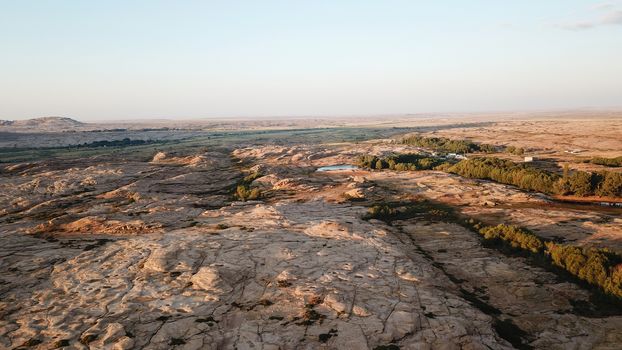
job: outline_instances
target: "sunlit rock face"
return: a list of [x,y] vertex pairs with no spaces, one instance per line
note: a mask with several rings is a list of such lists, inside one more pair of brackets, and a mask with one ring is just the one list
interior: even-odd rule
[[[138,159],[86,158],[68,163],[56,160],[3,165],[0,186],[1,220],[0,239],[0,348],[139,349],[504,349],[527,347],[542,349],[592,348],[615,349],[622,343],[622,317],[614,315],[594,315],[588,291],[518,257],[508,256],[482,245],[477,235],[455,224],[413,218],[389,224],[364,217],[370,204],[385,201],[407,201],[419,196],[453,205],[466,215],[484,215],[491,220],[511,220],[531,228],[546,228],[541,235],[561,233],[558,223],[563,221],[565,237],[583,244],[599,238],[596,243],[616,249],[615,233],[620,231],[620,220],[603,220],[601,214],[564,208],[546,210],[542,197],[490,182],[469,180],[438,171],[399,172],[356,169],[316,172],[317,167],[352,163],[357,154],[391,154],[398,146],[403,153],[417,150],[388,143],[364,143],[327,146],[312,144],[254,146],[246,144],[226,149],[190,149],[186,152],[154,150]],[[257,173],[248,185],[262,190],[260,198],[243,202],[232,195],[245,176]]]

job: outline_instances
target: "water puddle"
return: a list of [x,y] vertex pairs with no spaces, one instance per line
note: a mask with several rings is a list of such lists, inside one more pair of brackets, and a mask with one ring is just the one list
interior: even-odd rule
[[348,170],[355,170],[359,169],[359,167],[354,165],[343,164],[341,165],[334,165],[321,167],[316,170],[316,172],[339,171]]

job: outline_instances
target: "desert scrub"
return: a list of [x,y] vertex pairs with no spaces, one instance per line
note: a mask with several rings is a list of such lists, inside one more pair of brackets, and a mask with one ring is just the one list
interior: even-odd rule
[[492,157],[464,159],[445,171],[469,178],[484,179],[515,186],[521,189],[549,194],[584,196],[590,196],[595,195],[613,197],[622,197],[622,174],[613,172],[604,172],[593,173],[581,171],[575,171],[571,173],[565,166],[562,176],[556,173],[540,169],[524,164]]
[[587,247],[579,247],[567,245],[557,244],[553,242],[546,242],[546,252],[555,266],[562,268],[571,274],[590,284],[598,286],[608,294],[622,299],[622,257],[605,249],[599,249]]
[[513,248],[525,250],[535,254],[542,252],[545,244],[536,235],[524,229],[511,225],[502,224],[495,226],[487,226],[480,229],[479,232],[486,240],[508,245]]
[[622,167],[622,156],[618,157],[612,158],[608,158],[596,157],[588,161],[592,163],[609,167]]
[[507,146],[504,151],[507,153],[517,155],[522,155],[525,153],[525,149],[520,147],[511,146]]
[[254,200],[260,198],[261,194],[261,191],[257,188],[250,188],[250,186],[246,185],[238,185],[236,189],[236,193],[235,194],[238,199],[243,201],[250,200]]
[[382,158],[372,155],[362,155],[358,157],[355,163],[362,168],[375,169],[379,170],[386,169],[401,171],[430,170],[447,163],[444,159],[437,157],[433,157],[411,153],[406,153],[404,154],[396,154],[387,156]]
[[490,157],[485,158],[476,158],[463,160],[448,169],[449,172],[468,178],[486,179],[505,184],[513,185],[525,190],[531,190],[551,194],[555,193],[556,184],[560,178],[557,174],[531,167],[524,164],[518,164],[511,161]]
[[395,202],[379,203],[369,207],[367,213],[362,219],[376,219],[384,221],[390,224],[395,220],[421,219],[429,221],[440,221],[458,224],[480,235],[484,244],[508,253],[518,254],[532,259],[539,264],[543,264],[558,273],[569,275],[594,287],[617,302],[622,302],[622,257],[606,249],[600,249],[588,247],[580,247],[552,242],[539,237],[527,229],[512,225],[501,224],[493,226],[487,225],[472,218],[461,216],[449,206],[422,199],[409,202]]
[[468,140],[456,140],[440,137],[409,136],[401,140],[402,144],[412,145],[441,151],[457,153],[484,152],[489,152],[494,151],[495,147],[491,145],[483,144],[477,144]]
[[483,236],[484,240],[504,247],[508,247],[519,253],[525,253],[532,257],[545,262],[601,290],[607,295],[622,300],[622,257],[606,249],[601,249],[590,247],[579,247],[545,240],[537,236],[526,229],[511,225],[502,224],[495,226],[480,225],[478,232]]
[[238,199],[242,201],[250,200],[254,200],[260,198],[262,194],[260,189],[251,187],[251,183],[256,179],[262,176],[259,172],[254,172],[248,175],[247,175],[239,181],[235,189],[234,196]]
[[423,199],[416,199],[406,202],[390,202],[375,204],[368,208],[367,214],[362,217],[366,220],[373,219],[384,221],[390,224],[393,220],[405,220],[413,218],[419,218],[431,221],[458,222],[459,218],[451,207],[440,203],[437,203]]

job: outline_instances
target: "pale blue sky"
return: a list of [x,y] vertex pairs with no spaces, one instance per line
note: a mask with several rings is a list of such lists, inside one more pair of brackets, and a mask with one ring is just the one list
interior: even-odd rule
[[491,0],[449,1],[382,0],[248,1],[126,1],[0,0],[0,119],[17,119],[53,115],[68,116],[83,120],[154,118],[198,118],[202,117],[375,114],[520,110],[622,106],[622,1],[539,0],[505,1]]

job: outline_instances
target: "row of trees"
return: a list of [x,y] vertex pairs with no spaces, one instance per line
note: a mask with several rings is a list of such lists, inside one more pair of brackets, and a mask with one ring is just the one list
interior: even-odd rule
[[564,168],[562,179],[556,185],[556,189],[558,193],[564,195],[571,194],[579,196],[589,196],[594,195],[610,197],[622,197],[622,173],[610,172],[598,172],[594,173],[579,171],[573,172],[571,175],[566,164]]
[[358,157],[356,164],[360,167],[364,168],[381,170],[382,169],[387,169],[399,171],[414,170],[426,170],[433,169],[446,162],[442,159],[437,157],[429,157],[417,154],[407,153],[409,154],[398,154],[385,157],[379,157],[372,155],[363,155]]
[[622,156],[618,157],[612,158],[604,158],[600,157],[592,158],[592,159],[588,161],[594,164],[602,165],[610,167],[622,167]]
[[622,297],[622,260],[619,256],[606,250],[600,249],[557,244],[552,242],[546,242],[546,253],[552,259],[553,264],[564,269],[575,276],[591,284],[599,286],[607,293],[618,297]]
[[609,197],[622,197],[622,174],[614,172],[602,172],[594,173],[579,171],[570,172],[566,165],[562,176],[552,172],[535,168],[524,164],[520,164],[498,158],[484,157],[463,160],[448,168],[448,171],[465,177],[483,179],[489,179],[501,183],[513,185],[525,190],[536,191],[549,194],[588,196],[595,195]]
[[497,158],[486,157],[484,158],[475,158],[463,160],[449,168],[448,171],[467,178],[489,179],[501,183],[513,185],[525,190],[531,190],[550,194],[555,193],[555,185],[560,177],[553,173],[527,166],[523,164],[518,164],[511,161]]
[[122,147],[140,145],[148,144],[157,143],[157,141],[151,140],[132,140],[129,138],[125,138],[121,140],[115,140],[109,141],[105,140],[99,141],[95,141],[88,143],[79,144],[77,145],[67,146],[67,148],[87,148],[94,147],[92,148],[99,147]]
[[496,151],[496,147],[488,144],[478,144],[468,140],[456,140],[440,137],[425,137],[416,135],[402,139],[401,143],[440,151],[456,153],[468,153],[479,152],[492,153]]
[[537,254],[542,252],[544,248],[544,244],[536,235],[515,226],[501,225],[496,226],[489,226],[481,227],[478,232],[487,240],[508,245],[512,248],[525,250],[531,253]]
[[557,267],[586,282],[601,289],[607,294],[622,299],[622,257],[606,249],[599,249],[591,247],[580,247],[552,242],[539,237],[529,230],[512,225],[501,224],[494,226],[487,225],[472,219],[464,220],[452,208],[445,205],[424,200],[416,200],[409,202],[381,203],[371,206],[363,219],[375,219],[382,220],[390,224],[393,220],[405,220],[415,218],[433,221],[440,221],[458,223],[480,234],[487,244],[529,256]]
[[440,137],[429,137],[419,136],[415,135],[402,139],[401,143],[432,149],[438,151],[457,153],[470,153],[477,152],[488,153],[503,152],[516,155],[523,155],[527,150],[521,147],[509,146],[495,146],[490,144],[480,143],[476,143],[469,140],[456,140]]
[[590,247],[580,247],[546,241],[525,229],[510,225],[501,224],[496,226],[484,226],[477,231],[487,240],[507,246],[517,250],[526,252],[536,257],[544,257],[553,265],[592,285],[599,287],[606,293],[622,299],[622,257],[607,250]]
[[443,158],[408,153],[380,157],[372,155],[363,155],[358,157],[356,163],[359,167],[378,170],[385,169],[400,171],[428,170],[432,169],[447,171],[464,177],[491,180],[501,183],[515,186],[524,190],[535,191],[548,194],[584,196],[622,197],[622,173],[602,171],[593,173],[581,171],[569,171],[567,164],[564,168],[563,175],[540,169],[524,164],[493,157],[485,157],[466,159],[454,164]]

